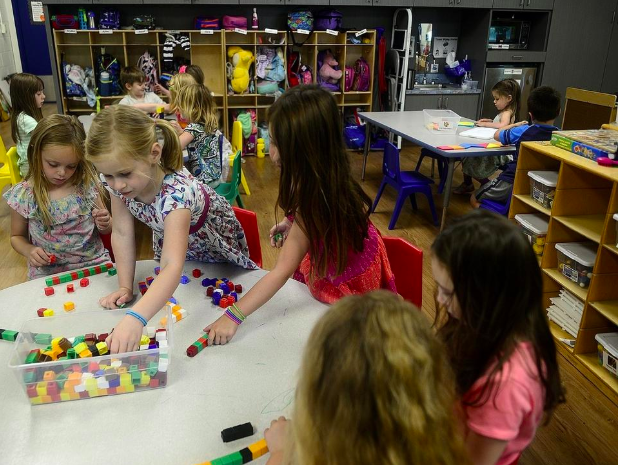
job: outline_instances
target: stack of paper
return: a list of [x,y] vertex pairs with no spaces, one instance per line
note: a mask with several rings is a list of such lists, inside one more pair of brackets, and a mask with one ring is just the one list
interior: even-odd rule
[[497,130],[493,128],[476,127],[465,131],[463,131],[458,135],[465,137],[488,140],[493,140],[495,134]]
[[580,300],[566,290],[562,289],[559,297],[549,298],[552,303],[547,310],[548,318],[574,337],[577,337],[577,335],[583,313],[584,305]]

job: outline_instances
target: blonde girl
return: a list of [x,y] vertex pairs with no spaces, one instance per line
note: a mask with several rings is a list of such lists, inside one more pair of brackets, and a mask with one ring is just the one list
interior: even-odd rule
[[416,308],[394,294],[384,291],[376,291],[362,296],[351,296],[341,299],[318,321],[309,338],[302,362],[292,420],[281,419],[272,422],[265,434],[271,455],[269,465],[284,463],[299,465],[338,464],[372,465],[443,464],[468,464],[457,425],[453,381],[443,349],[422,313]]
[[102,200],[103,192],[92,167],[85,159],[84,152],[85,133],[82,125],[74,116],[52,115],[41,120],[33,132],[28,151],[29,171],[25,179],[9,190],[4,196],[11,209],[11,246],[28,260],[28,275],[30,279],[75,269],[94,266],[110,261],[110,257],[101,240],[100,233],[108,234],[111,230],[111,218]]
[[42,109],[45,100],[44,87],[43,81],[38,77],[34,75],[26,73],[22,73],[12,76],[10,84],[10,92],[13,114],[18,116],[11,119],[11,134],[13,139],[17,145],[18,161],[18,165],[21,176],[24,178],[28,171],[28,147],[32,132],[38,123],[43,118]]
[[119,289],[99,300],[104,307],[113,308],[132,300],[135,269],[135,242],[133,216],[152,228],[155,258],[160,261],[160,272],[144,296],[118,325],[108,339],[112,353],[137,350],[144,325],[167,301],[178,285],[185,260],[197,260],[207,262],[230,262],[246,268],[256,268],[250,259],[246,239],[229,203],[210,188],[196,180],[182,165],[182,154],[178,137],[172,126],[166,121],[152,119],[134,107],[115,105],[104,110],[95,117],[89,132],[86,144],[87,157],[102,175],[106,189],[112,194],[112,211],[115,223],[112,240],[117,262]]
[[184,129],[176,128],[179,135],[181,147],[187,149],[188,155],[187,168],[197,179],[213,188],[219,185],[227,175],[226,167],[230,166],[227,162],[232,151],[231,146],[218,128],[218,116],[217,107],[208,89],[204,85],[192,84],[181,88],[175,99],[175,103],[183,118],[190,123]]
[[[477,122],[477,126],[499,129],[515,123],[519,110],[521,95],[521,89],[518,83],[513,79],[506,79],[495,84],[492,90],[492,95],[494,100],[494,104],[499,113],[493,120],[487,119],[482,119]],[[477,180],[481,186],[488,182],[491,175],[495,173],[497,169],[507,163],[509,160],[508,156],[494,156],[492,157],[484,157],[464,158],[462,161],[462,167],[464,175],[464,180],[462,184],[454,189],[454,194],[465,194],[472,193],[475,189],[472,179]]]
[[179,125],[184,128],[187,123],[180,117],[180,113],[177,108],[176,100],[178,92],[181,88],[187,85],[196,84],[195,80],[191,75],[184,73],[180,73],[173,76],[170,81],[169,88],[169,95],[170,103],[165,104],[143,103],[134,104],[133,107],[141,110],[147,113],[155,113],[157,109],[162,107],[165,113],[175,113]]

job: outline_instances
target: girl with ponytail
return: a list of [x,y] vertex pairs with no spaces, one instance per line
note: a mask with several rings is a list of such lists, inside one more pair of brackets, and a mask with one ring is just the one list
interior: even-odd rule
[[117,105],[107,108],[95,117],[86,140],[86,156],[101,174],[101,179],[112,198],[112,211],[115,223],[111,241],[117,258],[119,289],[99,301],[105,308],[116,308],[132,299],[135,268],[135,242],[133,216],[152,228],[155,259],[160,260],[160,272],[142,299],[127,314],[110,335],[107,342],[112,353],[138,350],[143,326],[166,302],[178,286],[185,260],[196,260],[206,262],[230,262],[245,268],[257,268],[250,259],[246,237],[229,203],[210,188],[197,180],[184,168],[179,139],[173,127],[165,120],[154,120],[134,107]]

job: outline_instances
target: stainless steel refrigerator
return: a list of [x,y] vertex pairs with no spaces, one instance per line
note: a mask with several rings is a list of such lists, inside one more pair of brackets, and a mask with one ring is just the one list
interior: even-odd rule
[[521,88],[521,93],[520,112],[515,121],[529,120],[527,105],[527,100],[531,90],[535,87],[537,67],[518,67],[507,65],[502,65],[486,68],[481,112],[482,118],[488,118],[493,119],[498,113],[493,102],[492,89],[495,84],[505,79],[511,78],[517,81]]

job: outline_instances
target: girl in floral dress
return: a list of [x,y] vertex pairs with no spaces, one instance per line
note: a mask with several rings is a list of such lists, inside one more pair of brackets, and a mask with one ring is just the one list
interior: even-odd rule
[[[229,203],[210,188],[196,180],[183,166],[179,139],[172,125],[165,121],[152,119],[136,108],[125,106],[111,106],[96,116],[89,131],[86,146],[87,158],[94,164],[104,180],[104,185],[112,195],[112,209],[115,219],[112,241],[117,259],[119,289],[99,301],[104,307],[114,308],[132,299],[135,268],[135,243],[133,216],[152,228],[155,258],[160,261],[160,272],[144,296],[116,327],[107,341],[113,354],[138,349],[143,326],[162,307],[178,286],[185,260],[196,260],[206,262],[229,262],[251,270],[257,266],[250,260],[246,237]],[[159,143],[158,128],[164,143]]]
[[96,266],[110,261],[110,257],[101,240],[100,233],[109,233],[111,229],[111,218],[102,200],[102,188],[91,165],[86,162],[84,155],[85,132],[82,125],[76,118],[62,115],[51,115],[41,120],[33,132],[28,149],[28,161],[30,169],[24,181],[17,184],[3,195],[11,209],[11,244],[16,251],[27,258],[29,279],[81,268]]

